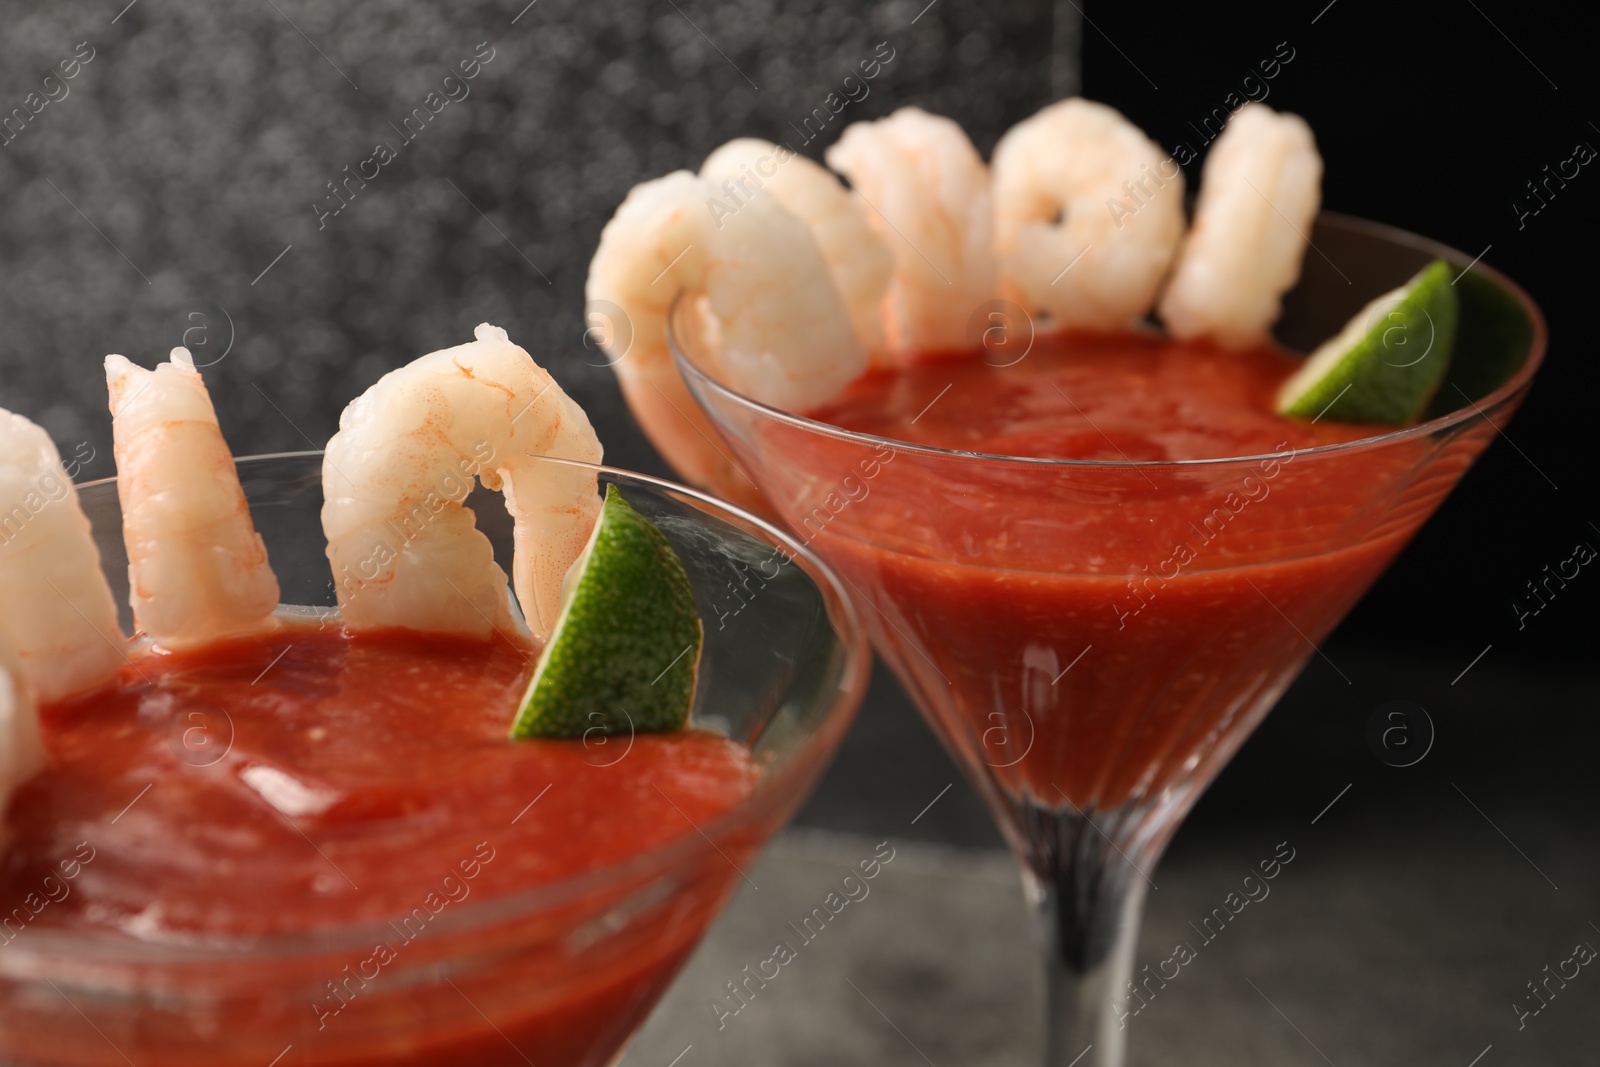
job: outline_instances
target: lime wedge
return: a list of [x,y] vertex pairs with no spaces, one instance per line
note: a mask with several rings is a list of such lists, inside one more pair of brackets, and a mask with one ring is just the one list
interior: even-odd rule
[[664,535],[626,502],[614,485],[608,485],[604,505],[586,549],[567,573],[565,603],[510,730],[511,738],[574,738],[602,734],[677,730],[685,724],[691,709],[703,633],[688,575]]
[[1458,325],[1459,305],[1449,264],[1436,259],[1404,286],[1376,298],[1354,316],[1338,334],[1318,347],[1278,393],[1278,411],[1294,417],[1396,425],[1411,424],[1424,412],[1443,379],[1450,360]]

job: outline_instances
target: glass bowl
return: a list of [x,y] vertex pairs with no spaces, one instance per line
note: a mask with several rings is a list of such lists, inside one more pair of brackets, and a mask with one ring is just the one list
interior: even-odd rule
[[[695,300],[678,300],[669,318],[668,341],[689,393],[783,524],[834,567],[861,602],[874,645],[989,808],[1019,861],[1044,948],[1048,1063],[1053,1067],[1119,1067],[1128,1014],[1135,1012],[1132,959],[1148,876],[1185,814],[1329,634],[1444,499],[1522,401],[1545,350],[1545,327],[1537,307],[1509,279],[1452,249],[1390,227],[1325,213],[1316,222],[1300,283],[1286,296],[1278,338],[1303,352],[1336,333],[1369,299],[1401,285],[1435,257],[1451,262],[1462,311],[1448,376],[1422,422],[1346,442],[1220,458],[1173,461],[1045,459],[951,450],[858,433],[757,402],[712,378],[716,340]],[[972,402],[955,390],[946,408]],[[1034,324],[1011,321],[1013,335]]]
[[[613,1062],[742,879],[755,853],[788,819],[819,776],[851,721],[867,680],[871,655],[856,609],[837,579],[803,545],[761,521],[691,489],[632,473],[598,466],[601,487],[612,483],[669,538],[689,573],[706,634],[692,724],[727,735],[749,748],[759,775],[747,800],[724,815],[622,861],[496,896],[480,894],[444,909],[378,967],[374,947],[397,942],[395,925],[371,922],[254,937],[146,940],[119,930],[68,931],[43,922],[12,922],[0,936],[0,1064],[16,1067],[116,1065],[428,1065],[591,1067]],[[335,604],[319,517],[322,501],[320,452],[241,458],[239,476],[288,604],[324,613]],[[115,594],[126,605],[128,581],[116,482],[110,478],[78,487]],[[511,523],[501,503],[479,487],[468,501],[503,567],[510,571]],[[594,738],[597,763],[625,758],[626,737]]]

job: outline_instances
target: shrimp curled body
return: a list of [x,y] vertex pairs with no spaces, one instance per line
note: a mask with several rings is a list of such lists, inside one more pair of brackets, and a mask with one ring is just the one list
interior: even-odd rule
[[872,228],[864,207],[829,170],[783,146],[753,138],[740,138],[728,142],[708,156],[700,170],[701,178],[720,184],[724,199],[743,206],[739,196],[754,197],[751,186],[770,194],[780,206],[807,224],[850,314],[857,340],[881,363],[885,344],[881,302],[892,278],[893,258],[889,249]]
[[1281,297],[1297,280],[1319,205],[1322,162],[1309,127],[1299,116],[1278,113],[1259,103],[1248,103],[1236,112],[1210,151],[1204,165],[1194,222],[1158,311],[1170,332],[1181,340],[1208,335],[1226,347],[1243,347],[1262,342],[1281,311]]
[[108,683],[126,659],[126,639],[119,626],[116,603],[101,566],[91,527],[48,433],[27,418],[0,409],[0,630],[9,638],[21,669],[38,701],[46,702]]
[[514,588],[526,626],[538,640],[547,639],[559,615],[563,577],[584,549],[601,507],[595,471],[576,465],[541,462],[538,456],[598,463],[603,450],[585,414],[535,361],[497,326],[478,325],[475,342],[431,353],[388,373],[346,408],[324,456],[322,521],[344,624],[353,631],[394,627],[486,637],[523,627],[511,608],[504,572],[494,563],[492,546],[463,505],[475,475],[486,487],[502,492],[514,523]]
[[683,477],[739,502],[756,503],[760,496],[728,456],[673,365],[666,339],[667,314],[680,295],[692,299],[714,322],[719,340],[714,365],[701,368],[719,381],[762,402],[798,411],[828,400],[867,368],[868,356],[853,330],[851,317],[810,227],[763,188],[754,190],[730,213],[720,212],[721,191],[705,179],[680,171],[634,186],[605,227],[590,266],[586,289],[591,317],[601,308],[615,320],[603,341],[627,403],[654,444]]
[[1106,331],[1128,328],[1152,309],[1185,228],[1183,173],[1146,135],[1113,108],[1074,97],[1047,107],[1013,127],[996,145],[993,162],[996,250],[1002,262],[1002,287],[1031,310],[1044,310],[1060,328]]
[[955,121],[906,106],[882,120],[852,123],[824,154],[829,165],[850,179],[857,198],[867,205],[866,218],[894,255],[894,271],[883,309],[890,348],[902,362],[920,352],[968,348],[973,314],[994,295],[997,281],[989,170],[964,131]]

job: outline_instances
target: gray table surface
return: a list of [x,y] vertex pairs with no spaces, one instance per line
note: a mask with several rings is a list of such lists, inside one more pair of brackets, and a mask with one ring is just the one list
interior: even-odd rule
[[[1354,684],[1313,665],[1208,793],[1155,871],[1135,967],[1164,960],[1181,940],[1198,954],[1129,1024],[1129,1064],[1439,1065],[1591,1065],[1600,1061],[1600,976],[1586,967],[1521,1027],[1513,1004],[1530,1005],[1525,984],[1559,965],[1581,941],[1600,947],[1600,850],[1596,846],[1594,680],[1587,676],[1533,678],[1513,664],[1485,662],[1452,687],[1456,664],[1332,645],[1325,649]],[[774,843],[630,1048],[625,1067],[868,1063],[984,1067],[1037,1062],[1032,931],[1015,872],[980,807],[887,679],[880,677],[842,754],[795,828]],[[736,1016],[719,1020],[712,1003],[729,1004],[725,984],[770,955],[790,923],[817,906],[851,866],[886,840],[897,854],[881,875]],[[1424,761],[1403,770],[1378,763],[1361,736],[1370,710],[1397,691],[1431,706],[1439,737]],[[1282,841],[1294,850],[1294,861],[1209,944],[1193,930]],[[953,780],[954,786],[913,825],[920,811]]]

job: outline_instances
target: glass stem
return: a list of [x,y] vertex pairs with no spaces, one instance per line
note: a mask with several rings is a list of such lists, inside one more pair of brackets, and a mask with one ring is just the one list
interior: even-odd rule
[[1043,965],[1044,1067],[1122,1067],[1128,1019],[1141,1003],[1129,990],[1146,886],[1144,874],[1081,814],[1040,810],[1033,825],[1033,861],[1023,867],[1024,891],[1034,912]]

